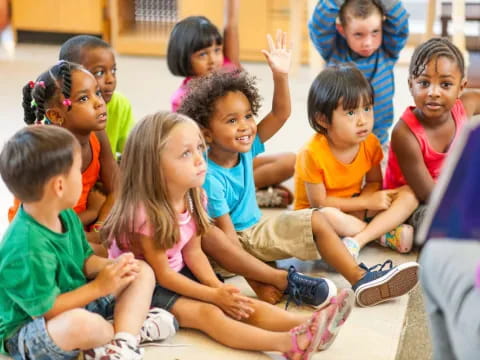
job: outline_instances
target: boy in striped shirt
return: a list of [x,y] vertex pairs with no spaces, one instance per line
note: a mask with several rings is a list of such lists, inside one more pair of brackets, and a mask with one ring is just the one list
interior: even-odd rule
[[388,149],[389,133],[393,120],[394,66],[398,59],[400,52],[405,45],[409,31],[408,19],[409,15],[400,0],[320,0],[316,6],[309,24],[309,31],[311,39],[320,54],[329,65],[337,63],[353,63],[361,70],[373,88],[374,92],[374,115],[375,121],[373,131],[380,141],[384,150]]

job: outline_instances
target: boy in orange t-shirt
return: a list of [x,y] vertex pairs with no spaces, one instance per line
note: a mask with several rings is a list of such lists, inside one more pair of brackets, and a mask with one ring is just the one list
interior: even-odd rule
[[353,66],[338,65],[327,68],[318,75],[311,86],[308,99],[308,112],[310,125],[317,132],[304,147],[297,156],[295,171],[295,210],[312,207],[321,208],[331,224],[340,236],[345,236],[344,243],[355,258],[358,256],[359,250],[369,242],[380,238],[380,243],[403,253],[411,250],[413,239],[413,228],[403,223],[417,207],[418,202],[410,188],[406,186],[393,190],[381,190],[382,178],[380,163],[383,157],[380,142],[372,132],[373,122],[373,92],[371,86],[360,71]]

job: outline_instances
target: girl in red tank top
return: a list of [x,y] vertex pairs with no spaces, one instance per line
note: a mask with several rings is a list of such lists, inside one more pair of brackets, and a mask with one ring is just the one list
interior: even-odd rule
[[[467,92],[463,91],[466,85],[464,60],[460,50],[447,39],[441,38],[433,38],[422,44],[415,50],[410,64],[408,84],[415,103],[414,107],[407,108],[393,130],[387,168],[384,180],[384,188],[393,189],[406,184],[410,186],[421,203],[425,203],[428,199],[439,176],[443,163],[462,128],[467,119],[473,115],[480,113],[480,92],[471,91]],[[424,216],[420,216],[414,222],[418,226]],[[423,212],[424,206],[416,210]]]
[[[64,61],[60,61],[38,77],[36,82],[31,81],[23,87],[23,97],[24,121],[28,124],[40,123],[44,122],[63,127],[72,132],[81,145],[83,190],[74,208],[85,226],[93,226],[93,230],[98,230],[113,204],[114,178],[117,172],[117,166],[113,157],[107,136],[104,131],[107,118],[106,107],[98,85],[94,77],[80,65]],[[92,192],[93,187],[98,181],[102,182],[106,198]],[[96,242],[100,240],[97,232],[87,233],[88,240]],[[9,211],[9,219],[13,218],[20,204],[17,200],[14,206]],[[98,250],[102,250],[101,254],[106,255],[106,251],[98,247]]]

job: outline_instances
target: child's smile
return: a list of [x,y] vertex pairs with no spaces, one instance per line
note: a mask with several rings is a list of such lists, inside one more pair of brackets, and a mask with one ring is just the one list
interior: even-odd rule
[[237,91],[235,92],[229,92],[224,96],[218,99],[215,104],[215,112],[210,120],[208,129],[205,129],[205,135],[210,148],[209,151],[209,157],[220,165],[226,166],[225,160],[229,165],[234,166],[238,158],[238,153],[244,153],[250,151],[252,145],[257,132],[257,128],[249,100],[242,92]]

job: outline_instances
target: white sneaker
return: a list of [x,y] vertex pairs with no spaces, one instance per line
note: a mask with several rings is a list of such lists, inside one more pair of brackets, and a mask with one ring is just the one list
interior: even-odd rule
[[88,350],[84,352],[84,359],[87,360],[142,360],[144,354],[142,349],[133,346],[123,339],[119,338],[111,340],[111,342],[103,346]]
[[140,343],[158,341],[167,339],[175,334],[178,329],[178,323],[173,315],[169,312],[163,309],[154,307],[155,308],[151,308],[144,322],[139,334],[140,338]]

